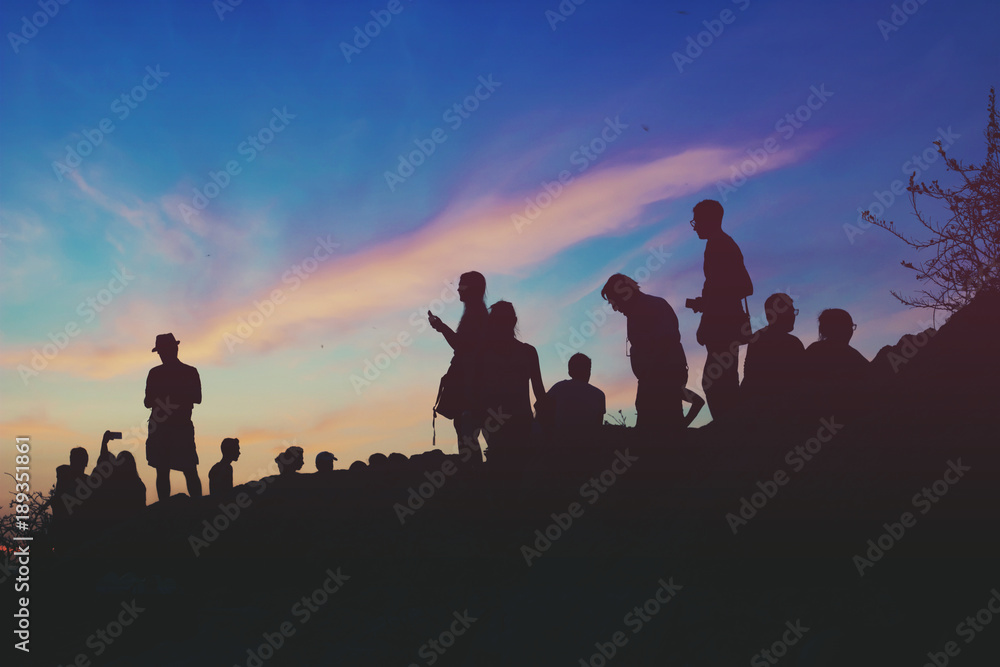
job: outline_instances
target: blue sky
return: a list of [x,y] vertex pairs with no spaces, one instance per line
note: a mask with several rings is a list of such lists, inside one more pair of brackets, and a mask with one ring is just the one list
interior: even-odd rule
[[[932,313],[904,309],[888,292],[918,287],[899,259],[920,260],[883,230],[844,230],[911,168],[924,179],[948,178],[940,159],[918,167],[910,159],[927,151],[943,129],[949,152],[970,162],[982,159],[988,89],[1000,79],[999,8],[994,2],[898,3],[822,2],[616,3],[588,0],[554,21],[560,3],[243,3],[222,14],[208,2],[70,2],[34,31],[23,23],[41,10],[36,2],[6,2],[0,13],[6,38],[0,70],[0,366],[3,439],[30,434],[39,452],[36,488],[47,488],[73,445],[95,449],[104,429],[140,432],[148,415],[140,401],[155,334],[171,331],[181,340],[180,358],[200,369],[206,398],[194,415],[204,474],[224,436],[239,436],[244,448],[236,480],[254,478],[293,440],[311,455],[328,448],[345,464],[379,450],[412,453],[429,448],[431,404],[451,351],[415,314],[434,306],[454,326],[461,306],[434,302],[461,271],[480,270],[487,276],[489,302],[508,298],[518,309],[522,339],[538,347],[546,387],[567,376],[559,351],[604,306],[598,291],[609,274],[656,263],[642,287],[674,304],[691,370],[689,387],[699,391],[704,352],[693,342],[697,319],[682,303],[700,292],[702,246],[687,224],[693,204],[706,197],[724,201],[724,226],[741,246],[756,289],[749,303],[756,316],[772,291],[792,293],[801,312],[796,332],[806,344],[815,340],[815,317],[823,307],[845,307],[859,324],[854,345],[870,359],[882,345],[926,326]],[[609,410],[634,414],[634,383],[624,351],[624,319],[613,313],[578,348],[594,359],[593,382],[607,391]],[[355,379],[404,333],[411,341],[365,386]],[[895,197],[884,215],[917,234],[906,197]],[[571,178],[527,226],[514,225],[553,190],[563,171]],[[75,334],[47,360],[30,363],[70,325]],[[355,30],[380,17],[385,24],[353,48]],[[422,145],[413,174],[398,166]],[[444,449],[454,450],[449,422],[444,422]],[[67,152],[90,151],[71,169]],[[139,465],[152,497],[152,469]],[[142,437],[124,443],[142,457]],[[238,335],[241,318],[261,321]],[[746,181],[730,178],[743,165]]]

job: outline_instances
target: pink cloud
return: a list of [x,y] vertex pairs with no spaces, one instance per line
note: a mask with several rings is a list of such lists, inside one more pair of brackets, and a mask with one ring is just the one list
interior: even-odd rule
[[[729,176],[731,166],[745,157],[739,149],[700,148],[646,162],[596,169],[576,178],[528,225],[517,229],[511,215],[524,213],[526,196],[535,197],[538,192],[523,192],[503,197],[495,195],[454,203],[423,228],[352,256],[336,256],[318,264],[318,269],[297,283],[282,282],[282,275],[276,275],[272,286],[246,302],[235,304],[222,297],[190,307],[199,315],[188,319],[184,345],[185,361],[193,364],[222,361],[228,356],[227,335],[231,346],[240,318],[248,318],[255,309],[254,301],[263,303],[278,289],[285,298],[250,336],[236,344],[241,353],[265,351],[287,345],[321,329],[345,334],[386,313],[408,310],[441,292],[441,282],[473,267],[485,273],[511,274],[531,268],[585,239],[626,232],[648,204],[688,195]],[[135,318],[136,312],[150,308],[135,304],[116,320],[112,332],[127,321],[130,336],[108,341],[79,340],[51,363],[54,370],[103,379],[149,367],[148,347],[128,339],[151,340],[163,327],[162,319],[146,320]],[[135,210],[104,196],[77,176],[74,180],[88,196],[135,225],[158,230],[159,219],[144,206]],[[761,170],[776,169],[799,160],[809,149],[801,148],[778,152]],[[9,349],[0,358],[5,366],[22,361],[25,350]],[[178,252],[185,244],[166,235]],[[296,264],[310,261],[308,252]]]

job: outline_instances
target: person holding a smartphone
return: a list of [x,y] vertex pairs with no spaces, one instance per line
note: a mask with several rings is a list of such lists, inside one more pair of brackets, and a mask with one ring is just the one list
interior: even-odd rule
[[486,285],[485,277],[480,272],[472,271],[461,274],[458,286],[459,297],[465,308],[457,329],[453,330],[428,309],[428,319],[430,326],[443,335],[454,352],[448,375],[454,374],[453,381],[447,386],[448,396],[440,396],[439,400],[447,400],[453,404],[455,416],[453,421],[458,441],[458,448],[462,462],[470,460],[480,464],[483,460],[479,437],[482,424],[477,414],[474,396],[478,394],[475,385],[480,352],[482,348],[488,325],[488,313],[485,301]]

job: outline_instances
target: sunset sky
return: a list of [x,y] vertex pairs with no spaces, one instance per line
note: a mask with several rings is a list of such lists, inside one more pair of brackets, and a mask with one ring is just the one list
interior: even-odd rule
[[[899,260],[921,260],[884,230],[857,227],[859,212],[882,199],[884,216],[919,236],[910,203],[891,191],[910,175],[952,183],[931,142],[941,139],[951,155],[975,162],[983,159],[988,89],[1000,82],[1000,6],[995,2],[827,2],[723,0],[714,3],[588,2],[257,2],[71,2],[45,17],[36,2],[17,0],[0,8],[5,41],[0,73],[0,359],[3,443],[31,436],[33,488],[47,491],[71,447],[85,445],[95,461],[104,429],[125,431],[124,447],[135,452],[152,503],[154,472],[145,463],[144,376],[160,359],[151,352],[156,334],[171,332],[181,341],[179,358],[199,369],[205,398],[193,413],[204,481],[225,437],[239,437],[244,455],[234,468],[237,483],[267,475],[276,452],[293,443],[305,448],[308,472],[320,450],[334,451],[341,467],[377,451],[411,454],[431,448],[431,407],[451,349],[425,322],[429,307],[454,327],[462,312],[452,289],[460,273],[475,269],[487,276],[487,301],[510,300],[518,311],[521,339],[538,348],[545,387],[566,378],[567,349],[593,358],[593,381],[633,424],[635,383],[625,353],[625,319],[605,310],[599,289],[613,272],[636,276],[644,291],[667,298],[678,314],[693,389],[699,392],[705,351],[694,342],[698,319],[683,303],[701,292],[703,244],[688,226],[693,205],[706,197],[724,202],[724,227],[740,245],[756,289],[749,306],[758,319],[769,293],[787,291],[801,311],[795,333],[808,345],[816,339],[816,316],[823,307],[844,307],[858,324],[854,345],[868,358],[903,335],[930,326],[931,311],[907,310],[889,294],[919,286]],[[438,420],[438,444],[455,452],[452,423]],[[13,467],[13,446],[4,446],[4,471]]]

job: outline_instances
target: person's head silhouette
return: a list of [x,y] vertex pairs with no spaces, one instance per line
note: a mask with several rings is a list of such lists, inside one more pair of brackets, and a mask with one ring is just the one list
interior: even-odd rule
[[154,348],[151,350],[158,353],[163,363],[171,361],[177,360],[178,354],[179,341],[175,339],[172,333],[157,334]]
[[240,456],[239,440],[236,438],[225,438],[221,444],[221,452],[224,459],[230,461],[237,461]]
[[501,300],[493,304],[489,310],[489,323],[490,329],[498,338],[516,337],[517,329],[517,317],[513,305],[509,302]]
[[691,224],[696,233],[700,239],[707,239],[720,231],[724,212],[722,205],[718,201],[706,199],[696,204],[693,210],[693,217]]
[[635,302],[633,298],[635,295],[640,293],[639,286],[633,279],[623,274],[614,274],[607,281],[601,292],[601,296],[610,303],[613,309],[617,312],[621,312],[627,316]]
[[796,313],[791,297],[783,293],[775,293],[768,297],[765,302],[765,314],[769,329],[778,332],[785,333],[789,333],[793,330],[795,321]]
[[848,345],[856,328],[849,313],[841,309],[826,309],[820,313],[818,320],[819,336],[821,340],[828,340],[837,344]]
[[76,471],[84,471],[89,461],[89,455],[84,447],[76,447],[71,450],[70,455],[70,468]]
[[587,356],[581,353],[576,353],[568,360],[568,372],[571,378],[581,381],[585,383],[589,383],[592,365],[591,359]]
[[325,472],[332,471],[334,467],[334,463],[337,459],[332,453],[325,451],[318,453],[315,459],[315,464],[318,472]]
[[280,475],[293,474],[298,472],[304,465],[304,453],[302,448],[297,446],[290,446],[283,452],[274,459],[278,466]]
[[484,276],[475,270],[461,274],[458,286],[459,298],[462,303],[474,303],[482,301],[484,299],[486,288],[486,281]]
[[138,477],[137,465],[134,457],[132,453],[128,451],[121,451],[115,458],[115,465],[121,473],[128,477]]

